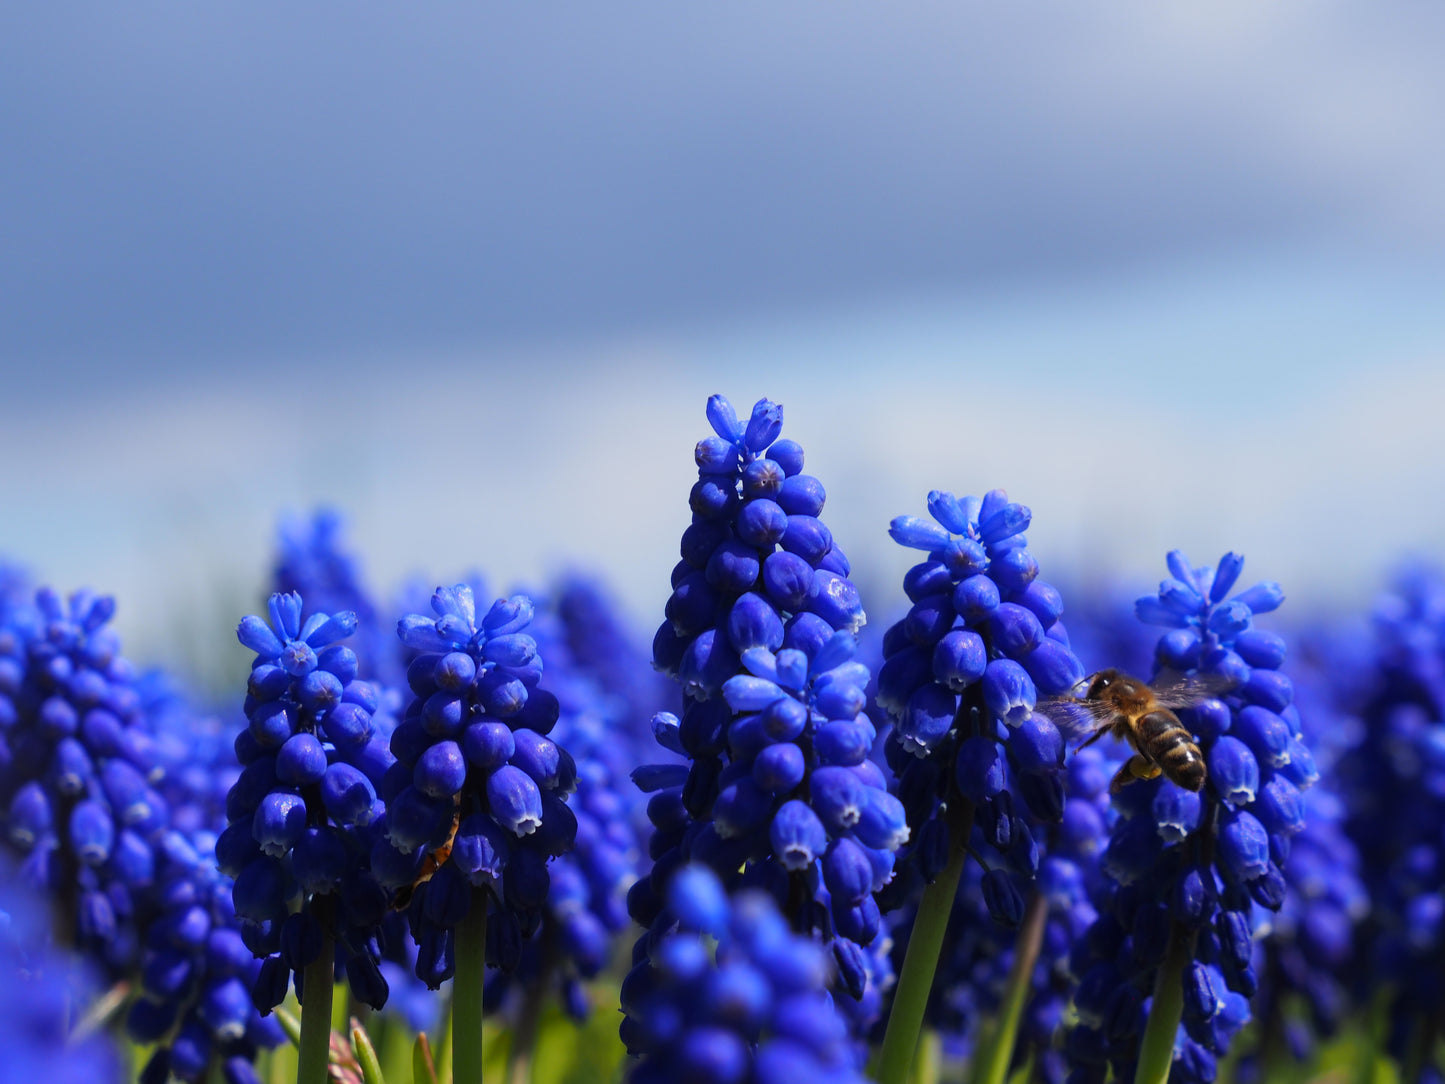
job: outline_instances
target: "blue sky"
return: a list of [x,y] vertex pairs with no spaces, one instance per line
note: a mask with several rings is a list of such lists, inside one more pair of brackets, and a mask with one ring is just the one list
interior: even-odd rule
[[[60,582],[100,584],[150,600],[130,613],[174,605],[215,583],[254,580],[276,510],[329,498],[350,508],[379,578],[484,563],[497,579],[532,575],[581,546],[616,574],[639,611],[657,612],[707,393],[783,398],[859,554],[896,573],[878,522],[921,505],[926,488],[1004,485],[1035,508],[1043,556],[1157,579],[1167,545],[1242,548],[1318,597],[1364,592],[1393,552],[1445,547],[1445,516],[1434,499],[1445,479],[1445,157],[1440,8],[1263,2],[1171,8],[1140,2],[1106,6],[669,4],[348,6],[345,10],[232,4],[12,5],[0,17],[0,455],[0,544]],[[459,470],[472,482],[454,510],[439,510]],[[451,526],[418,535],[414,519],[429,512]]]

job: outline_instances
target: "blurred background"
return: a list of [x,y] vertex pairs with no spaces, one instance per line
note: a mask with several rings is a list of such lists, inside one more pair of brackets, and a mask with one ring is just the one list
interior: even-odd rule
[[1005,489],[1035,510],[1031,544],[1051,580],[1121,582],[1140,594],[1163,576],[1163,552],[1178,545],[1204,564],[1235,548],[1300,604],[1327,609],[1365,600],[1400,553],[1445,551],[1445,145],[1439,134],[1445,7],[1227,0],[1206,5],[758,4],[355,5],[293,9],[241,4],[8,5],[0,20],[0,547],[61,588],[90,583],[120,596],[119,631],[138,660],[223,642],[263,581],[278,513],[327,501],[344,511],[376,585],[482,566],[496,582],[527,581],[571,563],[605,571],[649,626],[662,612],[709,394],[778,400],[830,496],[826,517],[868,592],[891,594],[910,558],[886,538],[889,517],[922,512],[927,489]]

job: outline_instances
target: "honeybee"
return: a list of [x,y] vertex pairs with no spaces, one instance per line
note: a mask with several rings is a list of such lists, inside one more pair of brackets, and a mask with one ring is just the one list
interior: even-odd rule
[[1140,779],[1152,779],[1162,775],[1183,788],[1197,792],[1203,789],[1208,774],[1201,750],[1173,710],[1186,708],[1226,690],[1227,681],[1210,676],[1191,677],[1167,671],[1152,685],[1110,667],[1087,678],[1088,686],[1083,699],[1058,698],[1040,702],[1039,708],[1059,725],[1066,737],[1088,734],[1079,749],[1110,733],[1129,744],[1134,753],[1111,779],[1110,794],[1117,794],[1123,786]]
[[454,846],[461,819],[461,811],[459,805],[454,812],[447,840],[442,846],[430,850],[425,856],[413,883],[398,890],[392,902],[392,910],[403,911],[408,907],[417,888],[429,880],[448,859]]

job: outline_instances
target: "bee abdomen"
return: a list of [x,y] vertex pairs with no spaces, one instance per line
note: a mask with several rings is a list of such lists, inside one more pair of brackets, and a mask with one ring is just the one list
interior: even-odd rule
[[1138,728],[1141,740],[1147,754],[1171,781],[1188,790],[1201,791],[1206,779],[1206,767],[1201,753],[1188,731],[1171,711],[1155,711],[1141,718]]

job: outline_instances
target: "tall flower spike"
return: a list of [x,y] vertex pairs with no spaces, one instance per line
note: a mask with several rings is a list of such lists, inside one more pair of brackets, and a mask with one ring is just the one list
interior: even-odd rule
[[518,965],[523,941],[540,926],[549,889],[548,861],[572,848],[578,821],[563,800],[576,786],[576,768],[571,756],[548,736],[559,716],[558,697],[538,686],[544,667],[530,628],[535,607],[525,595],[497,600],[479,615],[470,586],[438,587],[431,600],[432,615],[407,615],[397,626],[402,642],[418,652],[407,671],[413,697],[390,741],[397,762],[382,787],[388,802],[385,841],[379,841],[375,861],[386,868],[385,883],[404,892],[416,883],[406,913],[419,949],[415,973],[433,989],[456,971],[456,930],[465,919],[493,912],[485,930],[487,962],[509,971]]
[[591,1012],[584,982],[595,979],[616,955],[617,938],[631,926],[625,895],[646,867],[646,799],[627,775],[653,741],[646,714],[633,714],[625,696],[606,692],[608,685],[621,690],[652,687],[656,677],[639,645],[629,638],[597,581],[573,575],[554,596],[540,600],[531,631],[547,661],[547,687],[558,698],[560,715],[548,738],[566,748],[575,760],[577,789],[567,802],[577,821],[575,849],[553,860],[542,928],[525,942],[519,967],[511,974],[496,972],[488,978],[487,1006],[502,1005],[513,989],[518,989],[516,1035],[536,1034],[536,1016],[551,985],[560,982],[561,1003],[577,1019]]
[[[1391,1025],[1385,1043],[1407,1078],[1428,1060],[1429,1041],[1445,999],[1440,980],[1445,967],[1445,725],[1445,571],[1433,564],[1413,563],[1399,569],[1373,607],[1373,634],[1368,638],[1362,667],[1351,649],[1327,660],[1334,684],[1331,708],[1358,725],[1339,729],[1349,737],[1335,768],[1345,804],[1344,828],[1357,848],[1372,910],[1359,932],[1358,960],[1365,970],[1367,989],[1390,991],[1386,1008]],[[1317,922],[1328,913],[1312,912]]]
[[137,919],[161,837],[169,825],[169,805],[155,786],[162,774],[132,667],[119,653],[119,641],[108,624],[115,601],[81,590],[65,601],[48,588],[35,592],[33,604],[12,600],[0,613],[0,807],[5,810],[4,841],[20,859],[19,877],[43,890],[71,924],[64,933],[73,946],[93,959],[110,979],[122,978],[137,960],[140,935]]
[[252,985],[256,1008],[267,1013],[284,999],[290,974],[295,974],[299,997],[303,973],[333,940],[355,997],[377,1009],[385,1004],[388,990],[379,970],[379,930],[388,912],[390,894],[371,858],[381,838],[385,805],[380,797],[396,761],[372,724],[379,693],[372,683],[357,679],[358,656],[341,642],[357,628],[354,612],[305,614],[301,595],[276,593],[269,600],[270,623],[251,615],[239,622],[238,639],[255,653],[243,707],[249,724],[234,743],[242,769],[226,799],[228,825],[215,844],[220,871],[235,878],[232,901],[247,945],[263,962]]
[[[1301,793],[1318,775],[1303,738],[1290,680],[1278,671],[1286,649],[1279,635],[1254,627],[1254,616],[1276,609],[1283,597],[1278,585],[1265,582],[1229,598],[1243,559],[1227,553],[1216,570],[1192,568],[1178,551],[1169,555],[1170,578],[1135,606],[1142,620],[1171,629],[1157,640],[1157,668],[1194,677],[1223,691],[1177,713],[1207,763],[1207,781],[1197,794],[1161,776],[1123,784],[1113,803],[1119,814],[1103,862],[1108,881],[1098,903],[1100,915],[1071,959],[1080,983],[1073,1003],[1078,1022],[1065,1045],[1077,1081],[1102,1080],[1110,1065],[1118,1079],[1133,1079],[1136,1062],[1173,1067],[1173,1079],[1189,1084],[1213,1079],[1214,1066],[1249,1016],[1249,1001],[1258,986],[1253,944],[1284,901],[1288,883],[1281,868],[1302,825]],[[1163,1007],[1182,1002],[1182,1021]],[[1142,1000],[1142,991],[1155,991],[1153,1001]]]
[[[1050,717],[1033,712],[1040,698],[1067,696],[1085,676],[1060,618],[1064,606],[1058,592],[1040,579],[1024,535],[1032,514],[997,489],[978,499],[933,490],[927,500],[934,522],[904,516],[894,520],[889,533],[902,545],[927,550],[927,558],[908,571],[903,585],[913,607],[885,636],[877,699],[895,720],[885,749],[916,840],[907,860],[907,880],[901,876],[888,898],[900,904],[921,880],[934,881],[953,849],[968,846],[1012,885],[1012,891],[990,893],[1003,903],[1026,891],[1038,868],[1040,826],[1059,822],[1063,812],[1063,739]],[[994,908],[994,918],[1009,926],[1017,920],[1012,906]],[[972,839],[965,836],[970,818],[959,810],[972,809]]]
[[696,444],[699,478],[691,492],[692,523],[684,533],[664,622],[654,638],[654,663],[683,684],[681,717],[663,712],[653,722],[659,742],[692,764],[641,769],[634,777],[652,796],[654,871],[635,886],[629,901],[633,917],[646,926],[662,917],[671,873],[688,861],[707,863],[734,890],[748,884],[769,889],[797,931],[815,931],[832,945],[846,991],[860,999],[868,986],[864,948],[878,935],[880,915],[874,895],[891,878],[894,852],[908,836],[901,805],[887,792],[881,771],[867,758],[877,733],[864,711],[869,670],[854,658],[857,632],[866,618],[846,558],[819,517],[826,499],[823,484],[803,471],[803,449],[781,435],[782,407],[760,399],[744,423],[723,396],[713,396],[706,411],[716,434]]

